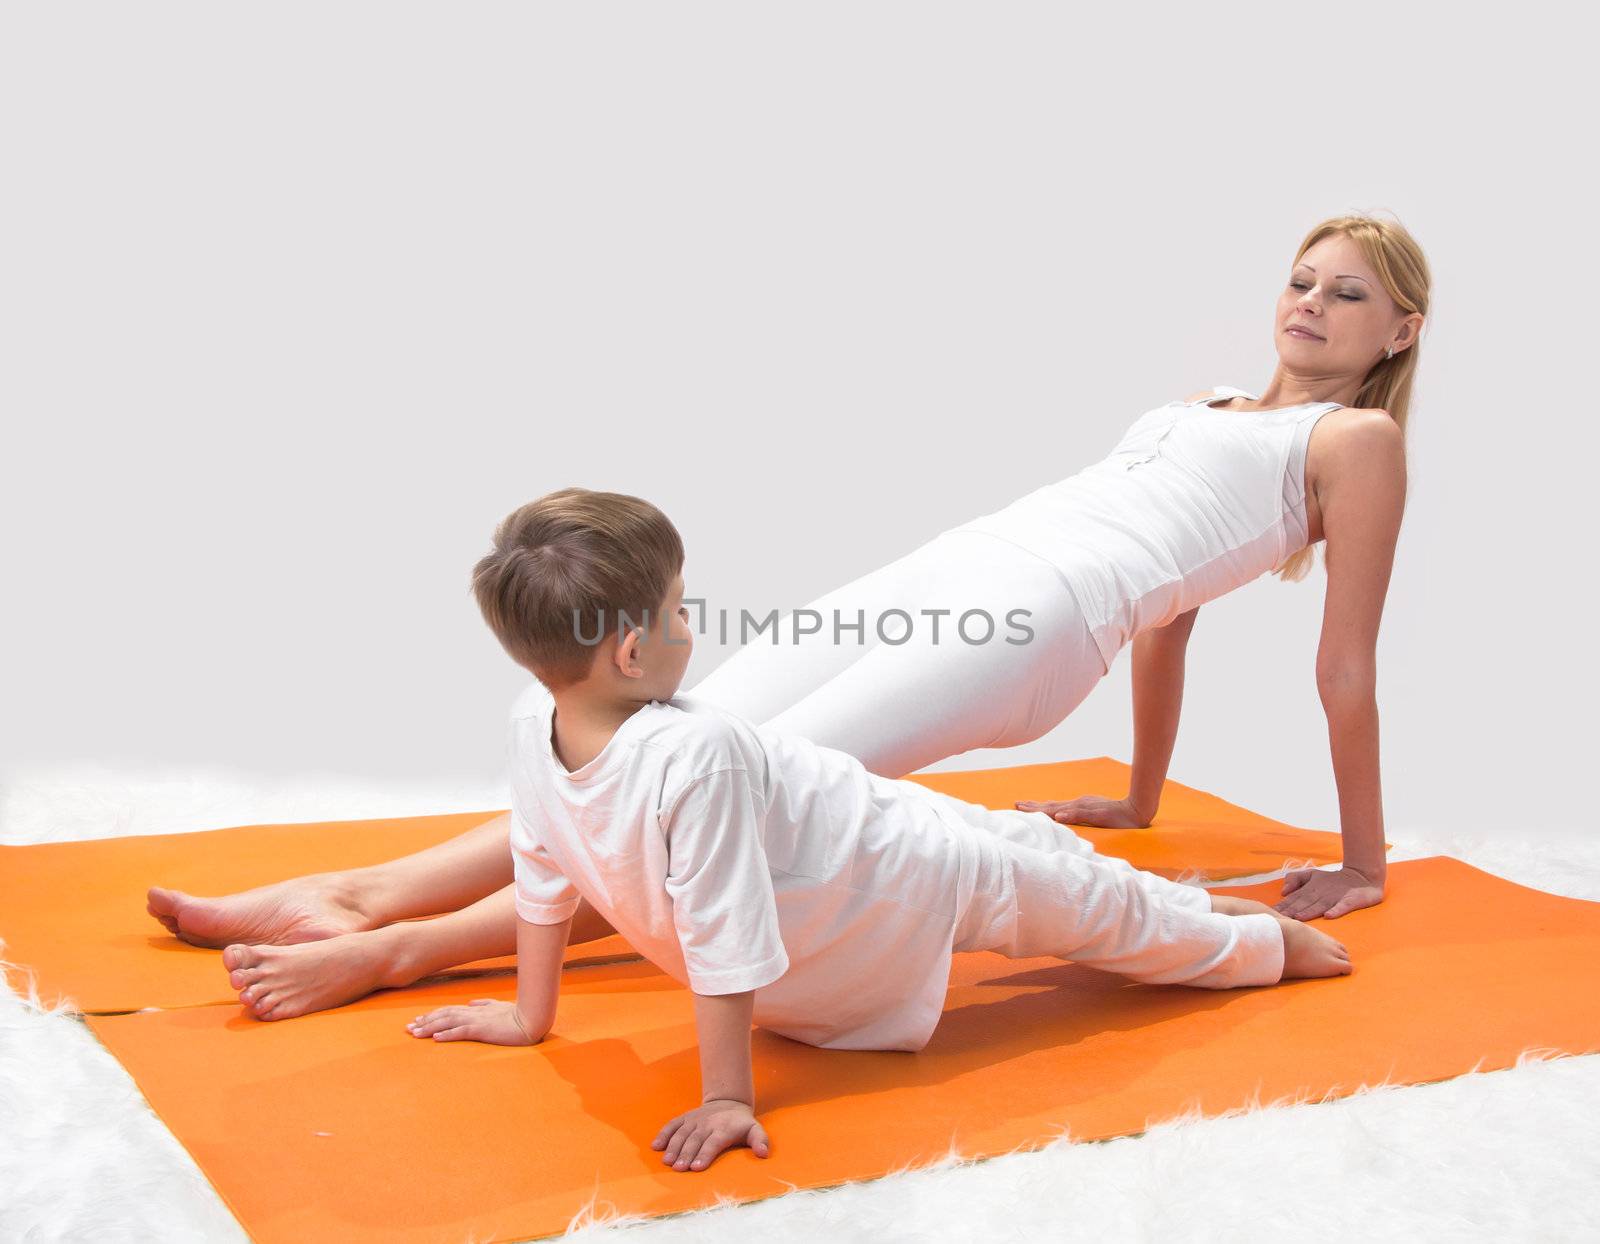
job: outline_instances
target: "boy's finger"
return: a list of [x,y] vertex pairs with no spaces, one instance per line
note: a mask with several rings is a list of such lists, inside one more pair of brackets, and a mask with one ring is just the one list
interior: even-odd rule
[[675,1146],[675,1155],[672,1162],[676,1166],[687,1166],[690,1156],[698,1150],[702,1133],[697,1129],[684,1128],[680,1131],[680,1135],[683,1139],[683,1143]]
[[705,1133],[703,1129],[697,1126],[691,1129],[685,1129],[686,1135],[685,1140],[678,1153],[677,1163],[684,1166],[688,1165],[701,1146]]
[[455,1021],[454,1016],[441,1012],[435,1012],[415,1022],[419,1031],[431,1031],[440,1027],[452,1025]]
[[715,1134],[707,1137],[694,1155],[690,1164],[692,1168],[703,1168],[723,1149],[724,1144]]
[[677,1116],[664,1125],[657,1134],[652,1144],[654,1145],[664,1143],[681,1122],[682,1116]]

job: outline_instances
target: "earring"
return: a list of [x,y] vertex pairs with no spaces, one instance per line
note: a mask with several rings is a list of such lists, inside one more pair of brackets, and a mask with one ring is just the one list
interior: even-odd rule
[[1392,359],[1393,355],[1393,351],[1392,346],[1386,348],[1386,359]]

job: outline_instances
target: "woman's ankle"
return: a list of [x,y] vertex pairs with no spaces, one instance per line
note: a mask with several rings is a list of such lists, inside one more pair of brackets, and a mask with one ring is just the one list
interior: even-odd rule
[[335,901],[355,915],[360,921],[364,931],[376,930],[392,922],[397,917],[389,913],[392,905],[382,864],[319,874],[307,879],[321,884],[333,894]]

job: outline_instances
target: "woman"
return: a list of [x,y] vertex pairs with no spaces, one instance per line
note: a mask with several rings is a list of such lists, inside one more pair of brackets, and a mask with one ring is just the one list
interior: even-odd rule
[[[1046,733],[1077,706],[1131,641],[1136,741],[1128,794],[1016,806],[1044,811],[1066,825],[1147,826],[1154,816],[1176,735],[1187,643],[1200,605],[1270,570],[1291,582],[1308,573],[1315,543],[1324,540],[1328,583],[1315,673],[1329,729],[1345,847],[1342,869],[1291,871],[1277,909],[1301,919],[1338,915],[1382,901],[1385,883],[1374,652],[1405,500],[1404,430],[1431,280],[1421,249],[1398,223],[1349,215],[1318,224],[1301,243],[1274,315],[1278,369],[1260,396],[1226,386],[1143,414],[1105,460],[959,527],[807,606],[830,624],[790,647],[750,643],[689,692],[748,718],[854,753],[872,771],[895,777],[973,748],[1015,745]],[[442,845],[370,868],[305,877],[214,900],[152,887],[148,908],[171,932],[195,944],[220,947],[241,1001],[260,1019],[291,1018],[465,962],[516,951],[508,816],[501,816]],[[1035,633],[1030,643],[940,641],[926,626],[897,643],[871,620],[895,609],[915,614],[945,606],[1003,617],[1022,606]],[[613,932],[585,901],[573,920],[573,943]],[[833,619],[864,620],[860,643],[835,642]]]

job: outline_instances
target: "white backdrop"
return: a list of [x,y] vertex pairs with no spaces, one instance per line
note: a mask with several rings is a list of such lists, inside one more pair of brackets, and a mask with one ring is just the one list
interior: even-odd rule
[[[478,619],[466,582],[499,517],[540,493],[571,484],[643,494],[664,508],[686,537],[689,593],[732,608],[789,609],[1102,454],[1142,410],[1216,382],[1259,390],[1271,375],[1273,306],[1298,238],[1320,218],[1353,209],[1396,213],[1425,247],[1437,280],[1411,425],[1411,494],[1379,649],[1385,803],[1390,824],[1535,828],[1567,808],[1569,772],[1588,772],[1595,684],[1588,501],[1595,450],[1585,42],[1452,17],[1445,33],[1430,5],[1101,11],[1049,4],[283,5],[262,9],[173,4],[11,7],[0,44],[0,368],[4,640],[0,647],[0,776],[83,763],[457,781],[501,772],[505,708],[525,681]],[[1325,574],[1320,558],[1307,582],[1261,580],[1201,610],[1172,774],[1298,824],[1337,826],[1334,784],[1312,670]],[[1132,752],[1127,651],[1089,700],[1053,734],[1021,750],[967,753],[949,768]],[[686,688],[726,656],[710,637],[696,651]]]

